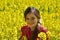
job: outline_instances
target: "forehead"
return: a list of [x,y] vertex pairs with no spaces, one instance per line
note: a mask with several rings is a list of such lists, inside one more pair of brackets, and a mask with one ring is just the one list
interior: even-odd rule
[[37,17],[33,14],[35,13],[28,13],[26,16],[26,18],[33,17]]

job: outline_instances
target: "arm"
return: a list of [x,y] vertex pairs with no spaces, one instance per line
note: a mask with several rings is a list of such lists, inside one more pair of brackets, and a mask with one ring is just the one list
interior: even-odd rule
[[38,40],[44,40],[39,37],[37,39]]
[[43,28],[43,31],[46,35],[46,40],[49,40],[48,30],[45,28]]
[[46,40],[49,40],[48,30],[44,27],[41,25],[39,31],[40,32],[44,32],[46,35]]
[[27,34],[26,30],[27,32],[26,28],[27,29],[26,27],[22,27],[21,29],[21,33],[22,33],[20,38],[19,39],[19,40],[23,40],[26,39],[26,34]]
[[47,31],[46,34],[46,40],[49,40],[49,37]]
[[20,40],[24,40],[23,36],[22,36],[18,39]]

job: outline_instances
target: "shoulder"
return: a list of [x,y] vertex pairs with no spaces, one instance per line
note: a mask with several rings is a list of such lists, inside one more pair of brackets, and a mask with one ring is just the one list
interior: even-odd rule
[[22,26],[21,31],[27,30],[28,28],[28,26],[26,25],[24,26]]
[[23,26],[20,28],[23,29],[27,28],[27,25]]
[[45,32],[45,34],[48,30],[42,25],[41,24],[38,28],[39,32]]
[[26,35],[28,31],[26,30],[29,30],[27,24],[26,26],[22,26],[21,30],[22,34],[22,35]]

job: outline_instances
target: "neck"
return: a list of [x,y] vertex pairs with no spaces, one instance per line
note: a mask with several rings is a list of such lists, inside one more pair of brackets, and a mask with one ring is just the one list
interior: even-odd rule
[[33,31],[34,31],[37,26],[37,25],[34,27],[30,27],[32,32]]
[[35,27],[30,27],[32,32],[33,30],[34,32]]

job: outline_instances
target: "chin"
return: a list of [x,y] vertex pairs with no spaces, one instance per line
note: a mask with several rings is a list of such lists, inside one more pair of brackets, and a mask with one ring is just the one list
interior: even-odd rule
[[35,27],[35,25],[32,25],[32,27]]

